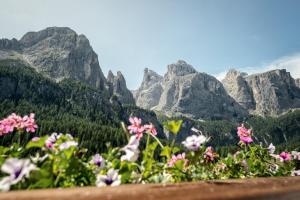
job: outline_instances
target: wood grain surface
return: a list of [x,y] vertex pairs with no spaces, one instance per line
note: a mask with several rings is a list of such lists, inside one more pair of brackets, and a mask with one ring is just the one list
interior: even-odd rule
[[156,200],[160,199],[167,200],[177,200],[182,199],[186,200],[207,199],[219,200],[238,199],[253,199],[257,200],[264,199],[271,200],[275,199],[284,200],[300,200],[300,177],[281,177],[279,178],[259,178],[253,179],[214,181],[206,181],[189,183],[171,184],[164,185],[160,184],[133,185],[124,185],[116,187],[108,187],[102,188],[90,187],[59,189],[31,190],[32,191],[15,191],[3,193],[0,193],[0,200],[68,200],[124,200]]

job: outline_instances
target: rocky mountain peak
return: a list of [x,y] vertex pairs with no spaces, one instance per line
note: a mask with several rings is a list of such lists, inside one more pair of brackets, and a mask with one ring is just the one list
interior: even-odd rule
[[135,104],[135,101],[131,92],[131,91],[128,90],[125,79],[123,75],[120,71],[118,71],[116,77],[111,70],[108,73],[107,80],[109,87],[109,91],[112,97],[112,95],[118,96],[117,97],[120,103],[125,104]]
[[71,29],[66,27],[50,27],[40,31],[27,33],[18,41],[14,39],[12,40],[1,40],[0,44],[2,51],[0,51],[0,59],[17,58],[27,63],[31,66],[36,69],[36,71],[56,81],[60,81],[67,78],[81,81],[101,90],[105,88],[106,84],[106,80],[101,70],[98,60],[98,56],[93,50],[87,38],[83,35],[79,35]]
[[225,77],[222,81],[224,87],[230,96],[234,98],[238,103],[246,109],[248,110],[250,109],[254,109],[255,105],[251,88],[248,85],[245,79],[245,73],[238,71],[234,69],[230,69],[227,73]]
[[196,71],[192,66],[188,64],[184,61],[182,60],[178,60],[176,63],[168,65],[167,67],[168,69],[166,76],[170,77],[170,78],[174,76],[184,76],[188,74],[196,73]]
[[281,113],[286,111],[291,108],[300,108],[300,90],[296,86],[296,81],[291,77],[290,73],[283,69],[277,69],[266,72],[254,74],[246,76],[243,76],[232,73],[227,74],[224,80],[222,81],[227,92],[239,103],[245,108],[249,110],[252,114],[267,115],[277,115]]
[[143,88],[147,88],[147,87],[156,83],[158,83],[162,81],[163,77],[155,72],[147,68],[144,69],[144,73],[143,80],[141,85]]
[[[68,40],[75,40],[75,39],[77,36],[76,32],[71,29],[67,27],[49,27],[45,29],[40,31],[34,32],[29,32],[24,35],[20,40],[20,43],[26,47],[29,47],[34,45],[42,41],[47,39],[52,40],[52,43],[50,42],[44,44],[54,45],[54,41],[55,42],[60,42],[64,43]],[[61,43],[56,43],[55,45],[61,45]]]
[[[145,70],[143,83],[136,93],[136,101],[138,106],[148,109],[156,110],[172,116],[184,116],[196,119],[211,119],[241,117],[246,116],[247,112],[228,95],[220,82],[215,78],[206,74],[197,72],[192,66],[183,61],[178,61],[177,63],[168,65],[168,70],[163,79],[159,74],[153,78],[146,78],[149,74],[148,69]],[[153,84],[147,84],[154,78]],[[151,74],[157,74],[152,72],[151,72]]]
[[110,69],[107,76],[107,81],[111,83],[112,82],[113,82],[115,77],[112,71]]
[[141,84],[141,86],[137,89],[139,90],[134,91],[134,96],[136,101],[136,105],[143,108],[148,109],[150,109],[158,104],[162,91],[162,87],[161,82],[162,84],[163,77],[158,74],[155,72],[145,67],[144,72],[143,80]]

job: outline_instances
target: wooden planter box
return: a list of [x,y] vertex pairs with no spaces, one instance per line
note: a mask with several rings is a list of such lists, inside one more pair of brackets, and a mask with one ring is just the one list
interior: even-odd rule
[[0,200],[65,200],[69,199],[72,200],[134,200],[156,200],[160,199],[171,200],[177,200],[182,199],[186,200],[205,199],[223,200],[232,199],[254,199],[256,200],[263,199],[296,200],[300,200],[300,177],[282,177],[278,178],[262,178],[238,180],[226,180],[222,181],[218,180],[214,181],[206,181],[190,183],[170,184],[165,185],[159,184],[133,185],[124,185],[116,187],[108,187],[102,188],[90,187],[61,189],[50,189],[26,191],[16,191],[4,193],[0,193]]

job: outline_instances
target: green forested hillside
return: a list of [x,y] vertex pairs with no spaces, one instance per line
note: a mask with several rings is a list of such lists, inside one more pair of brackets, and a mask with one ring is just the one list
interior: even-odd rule
[[[77,81],[67,80],[58,83],[46,78],[38,73],[33,69],[25,64],[15,60],[2,60],[0,63],[0,118],[5,117],[13,112],[23,115],[31,113],[36,113],[36,117],[39,128],[37,132],[38,135],[48,134],[54,132],[70,133],[80,139],[81,145],[87,148],[92,152],[104,150],[106,141],[115,146],[121,146],[126,143],[126,137],[121,128],[120,121],[127,121],[130,115],[141,117],[145,122],[153,122],[158,129],[159,136],[164,137],[162,126],[162,122],[169,119],[161,114],[158,121],[155,113],[151,111],[147,111],[131,105],[121,105],[115,97],[110,98],[106,90],[99,91],[89,86]],[[264,118],[257,116],[251,116],[245,119],[246,126],[251,127],[254,132],[254,137],[257,143],[261,143],[266,146],[271,143],[278,145],[282,149],[299,149],[300,143],[300,111],[295,110],[287,113],[276,118],[270,117]],[[202,121],[197,121],[186,118],[182,118],[184,122],[181,131],[177,137],[177,141],[179,142],[185,139],[187,135],[193,134],[190,130],[193,126],[212,138],[210,144],[217,148],[222,148],[224,152],[233,148],[238,148],[234,145],[239,141],[235,131],[240,122],[224,120]],[[0,138],[0,145],[7,145],[11,143],[11,140],[18,140],[10,135]],[[23,135],[22,141],[25,143],[34,135]]]
[[[132,106],[122,106],[116,100],[110,100],[106,91],[100,91],[77,81],[65,80],[57,84],[51,80],[44,77],[31,68],[20,62],[13,60],[0,61],[0,117],[3,118],[13,112],[23,115],[31,113],[36,113],[36,117],[39,128],[37,132],[38,135],[48,134],[54,132],[59,132],[70,133],[80,139],[82,146],[86,147],[91,151],[99,151],[105,148],[105,143],[110,142],[115,146],[120,146],[126,143],[126,138],[120,127],[120,121],[126,121],[131,114],[145,118],[145,122],[150,121],[155,124],[161,129],[158,125],[155,113],[151,112]],[[10,144],[11,139],[16,140],[18,139],[8,135],[0,138],[0,144]],[[29,134],[22,139],[24,145],[30,137]]]

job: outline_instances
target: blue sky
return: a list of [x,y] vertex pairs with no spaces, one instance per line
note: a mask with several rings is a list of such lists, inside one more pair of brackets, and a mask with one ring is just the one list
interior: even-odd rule
[[147,67],[156,71],[161,74],[166,73],[166,65],[182,59],[193,65],[198,71],[223,77],[225,71],[234,67],[251,73],[276,68],[287,68],[295,78],[300,76],[300,1],[296,0],[175,0],[42,0],[1,0],[0,15],[0,38],[19,38],[28,31],[37,31],[50,26],[67,26],[88,37],[92,46],[98,55],[101,67],[106,76],[109,69],[116,73],[119,69],[124,74],[129,88],[134,89],[138,87],[142,79],[143,69]]

